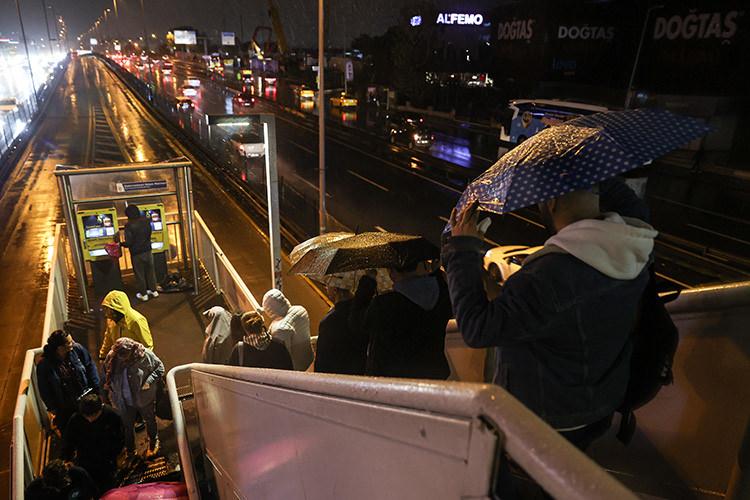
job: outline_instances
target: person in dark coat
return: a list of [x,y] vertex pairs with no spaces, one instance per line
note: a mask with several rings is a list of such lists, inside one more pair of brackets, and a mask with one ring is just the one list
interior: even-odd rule
[[[372,277],[365,275],[360,278],[355,294],[350,293],[353,286],[343,277],[326,281],[327,292],[334,299],[334,306],[319,323],[317,346],[314,367],[315,372],[355,375],[364,375],[366,366],[368,338],[362,326],[365,312],[377,290],[377,283]],[[354,276],[350,279],[353,283]]]
[[157,298],[158,294],[151,243],[151,236],[152,232],[151,221],[144,216],[136,205],[131,204],[126,207],[125,212],[128,218],[128,222],[124,228],[125,240],[121,243],[130,250],[133,269],[136,277],[138,290],[136,296],[140,301],[147,301],[150,297]]
[[444,351],[446,324],[452,316],[451,304],[446,283],[440,271],[425,274],[422,263],[415,263],[405,268],[388,270],[394,284],[393,291],[373,298],[365,314],[364,327],[369,339],[368,356],[366,373],[370,375],[408,378],[447,379],[451,373]]
[[244,334],[243,341],[237,342],[230,355],[228,364],[234,366],[293,370],[293,365],[291,357],[283,341],[273,338],[265,327],[262,316],[256,312],[252,311],[244,313],[241,317],[241,323]]
[[42,358],[36,368],[38,385],[41,397],[49,411],[54,414],[54,424],[60,431],[64,430],[68,420],[77,409],[78,399],[89,391],[98,394],[100,380],[97,370],[89,353],[82,345],[75,342],[69,334],[61,330],[56,330],[50,334],[44,347]]
[[98,395],[88,394],[81,399],[78,412],[72,416],[65,431],[62,448],[62,458],[73,462],[87,471],[97,486],[99,494],[103,493],[114,486],[114,479],[117,466],[117,458],[125,446],[125,437],[122,418],[110,406],[104,405]]
[[99,493],[95,484],[86,470],[59,459],[55,459],[49,462],[42,471],[42,476],[33,480],[27,487],[24,495],[26,500],[67,500],[71,499],[82,500],[92,500],[99,497]]
[[[550,235],[542,249],[526,258],[521,269],[507,279],[500,294],[490,302],[486,296],[481,280],[484,250],[478,225],[477,207],[473,204],[460,214],[452,213],[452,235],[443,246],[442,255],[458,326],[467,345],[474,347],[496,347],[495,383],[502,386],[583,451],[610,426],[613,413],[621,403],[629,380],[630,334],[635,324],[640,300],[649,278],[648,269],[657,232],[639,217],[646,217],[648,212],[628,187],[607,182],[600,185],[600,195],[595,189],[575,191],[540,204],[539,208]],[[605,206],[613,212],[600,212]]]

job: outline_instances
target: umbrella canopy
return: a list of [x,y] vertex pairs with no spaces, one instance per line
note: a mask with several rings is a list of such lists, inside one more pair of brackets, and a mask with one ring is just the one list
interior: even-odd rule
[[543,130],[507,153],[466,188],[457,205],[459,211],[468,204],[478,200],[481,209],[501,214],[548,200],[576,190],[585,189],[601,181],[638,167],[707,133],[710,129],[703,121],[674,114],[664,110],[639,109],[619,112],[599,113],[583,117]]
[[329,232],[311,238],[295,246],[289,255],[292,267],[302,258],[302,256],[310,250],[345,238],[348,238],[355,235],[355,233],[347,232]]
[[289,270],[294,273],[317,276],[366,269],[407,267],[416,263],[439,257],[439,249],[423,237],[396,233],[380,232],[367,232],[317,246],[307,251]]

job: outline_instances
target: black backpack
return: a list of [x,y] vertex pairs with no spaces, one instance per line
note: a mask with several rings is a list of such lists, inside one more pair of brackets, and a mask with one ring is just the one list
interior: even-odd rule
[[635,431],[636,423],[635,410],[645,405],[655,397],[663,386],[671,384],[673,380],[672,366],[679,339],[678,330],[665,307],[666,303],[677,297],[677,293],[664,297],[659,296],[654,274],[651,269],[649,280],[641,299],[640,312],[630,339],[632,349],[629,381],[624,399],[617,411],[622,415],[617,438],[626,445],[630,442]]

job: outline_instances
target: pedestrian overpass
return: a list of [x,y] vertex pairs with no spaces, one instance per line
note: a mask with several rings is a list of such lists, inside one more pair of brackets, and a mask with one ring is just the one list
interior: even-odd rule
[[[632,448],[617,447],[609,438],[591,450],[600,465],[581,453],[501,388],[481,383],[482,353],[463,346],[458,332],[450,332],[445,345],[456,378],[475,382],[404,380],[279,371],[198,364],[202,325],[195,311],[196,306],[219,303],[233,311],[259,309],[255,300],[197,212],[186,215],[187,202],[178,208],[182,215],[166,221],[173,223],[174,265],[186,265],[195,278],[195,292],[150,302],[158,353],[169,367],[168,386],[174,418],[172,447],[177,450],[190,498],[492,498],[502,456],[518,464],[517,474],[537,484],[555,498],[582,499],[683,498],[688,495],[700,498],[748,498],[748,477],[737,456],[750,412],[747,321],[750,317],[750,282],[685,291],[669,306],[682,333],[675,366],[675,386],[664,389],[653,403],[638,413],[640,428]],[[37,388],[35,365],[40,349],[27,351],[13,422],[11,454],[11,499],[21,499],[27,483],[38,474],[52,454],[50,422]],[[41,346],[49,333],[67,324],[91,321],[78,286],[87,286],[80,273],[86,268],[71,255],[71,223],[58,225],[49,257],[50,277]],[[180,184],[184,196],[191,195],[188,181]],[[159,340],[172,347],[160,353]],[[130,266],[122,256],[121,268],[127,271]]]

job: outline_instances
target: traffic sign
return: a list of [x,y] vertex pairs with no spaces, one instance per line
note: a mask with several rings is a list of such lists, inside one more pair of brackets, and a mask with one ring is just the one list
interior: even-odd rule
[[347,61],[345,67],[345,75],[346,81],[353,81],[354,73],[353,65],[352,61]]

